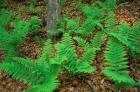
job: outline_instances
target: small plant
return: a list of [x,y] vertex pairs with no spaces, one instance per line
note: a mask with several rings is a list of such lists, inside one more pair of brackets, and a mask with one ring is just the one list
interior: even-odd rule
[[64,55],[67,60],[63,63],[65,64],[63,65],[66,70],[73,74],[82,73],[91,73],[95,71],[95,68],[91,66],[93,60],[94,60],[96,52],[96,49],[94,48],[90,48],[86,49],[86,51],[81,58],[78,59],[76,53],[74,46],[73,40],[71,36],[70,35],[66,33],[65,35],[64,33],[64,36],[62,40],[62,43],[58,43],[56,46],[56,48],[58,52],[58,57],[60,58],[64,58]]
[[37,31],[41,28],[42,24],[42,21],[37,17],[35,16],[31,18],[30,23],[30,30],[33,31]]
[[56,79],[60,72],[61,68],[61,64],[63,61],[64,60],[60,59],[59,60],[55,58],[56,59],[51,58],[53,54],[52,46],[52,42],[49,40],[45,42],[45,45],[41,55],[40,56],[37,60],[33,60],[26,58],[26,59],[18,57],[11,57],[13,58],[9,61],[11,62],[4,62],[0,64],[0,69],[2,70],[13,77],[13,78],[17,80],[18,79],[25,83],[29,83],[31,86],[31,88],[29,88],[28,87],[27,92],[51,92],[56,88],[58,87],[59,83],[60,82]]
[[115,81],[115,83],[121,85],[119,84],[128,85],[135,85],[136,83],[129,75],[127,70],[125,69],[129,67],[127,64],[129,63],[125,61],[127,61],[127,57],[126,59],[125,57],[127,54],[124,47],[120,42],[113,38],[110,38],[110,40],[108,42],[104,57],[106,58],[104,59],[108,62],[106,62],[107,66],[103,71],[104,74],[111,79]]
[[[10,55],[15,55],[16,53],[16,48],[20,47],[19,46],[24,40],[26,36],[29,31],[29,25],[31,25],[27,22],[19,20],[21,21],[15,21],[11,19],[12,15],[9,11],[9,13],[5,12],[7,13],[3,13],[0,18],[1,22],[2,20],[3,22],[0,26],[0,31],[1,29],[0,34],[1,34],[0,39],[1,43],[0,44],[0,49],[3,50],[4,50],[8,53],[6,53],[8,57],[7,58],[9,57],[10,59]],[[10,21],[14,21],[13,22],[14,29],[13,29],[9,32],[6,27],[6,26]],[[3,19],[3,18],[8,18],[4,20]]]

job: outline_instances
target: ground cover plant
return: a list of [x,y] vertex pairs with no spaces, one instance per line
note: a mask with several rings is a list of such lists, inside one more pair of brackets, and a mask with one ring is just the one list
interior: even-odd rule
[[[140,70],[139,62],[140,58],[140,21],[138,17],[132,25],[126,22],[121,22],[117,19],[116,14],[117,9],[122,8],[126,3],[120,3],[115,0],[88,0],[71,0],[73,1],[65,0],[61,0],[60,4],[62,13],[60,18],[56,21],[57,27],[56,31],[51,30],[47,30],[47,19],[46,15],[47,11],[47,4],[50,0],[6,0],[5,2],[3,1],[0,6],[0,22],[1,20],[0,29],[0,71],[5,74],[9,75],[13,80],[21,81],[23,84],[27,84],[27,87],[19,91],[20,92],[24,91],[29,92],[88,92],[85,85],[84,91],[80,90],[65,90],[63,86],[69,87],[70,86],[63,82],[69,79],[77,78],[74,85],[78,85],[77,80],[84,81],[90,88],[90,92],[111,92],[106,89],[102,90],[97,87],[100,82],[109,84],[113,87],[112,92],[116,91],[127,92],[139,92],[140,83],[140,79],[135,77],[139,74],[135,72]],[[24,44],[31,45],[31,51],[26,47],[24,48],[28,49],[25,51],[28,55],[34,48],[37,53],[37,58],[28,57],[23,55],[22,50],[24,47]],[[19,4],[18,8],[11,6],[18,3]],[[53,34],[54,38],[49,38],[49,33]],[[96,84],[97,79],[101,77],[102,80]],[[41,49],[37,49],[36,45],[40,45]],[[7,89],[9,90],[5,92],[15,92],[15,91]],[[134,59],[136,63],[131,61]],[[23,4],[23,7],[20,5]],[[63,7],[65,8],[63,11]],[[136,65],[132,67],[132,65]],[[64,79],[68,77],[68,79]],[[67,74],[68,76],[64,75]]]

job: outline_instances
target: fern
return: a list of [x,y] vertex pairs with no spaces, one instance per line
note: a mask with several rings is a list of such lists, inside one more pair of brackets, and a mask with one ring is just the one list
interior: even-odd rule
[[41,27],[42,26],[42,22],[41,21],[38,17],[35,16],[31,18],[30,23],[30,30],[34,31],[38,31]]
[[135,83],[135,81],[128,75],[128,71],[126,69],[130,66],[126,65],[128,64],[127,59],[125,56],[126,56],[126,52],[123,45],[120,42],[113,38],[110,38],[110,40],[108,42],[104,57],[105,57],[106,62],[107,66],[103,71],[104,75],[108,77],[117,83],[122,84],[120,83],[124,83],[128,85],[134,85]]
[[133,52],[137,52],[135,53],[140,55],[140,35],[139,37],[140,33],[140,21],[136,23],[134,27],[133,27],[131,32],[127,33],[129,34],[128,39],[128,41],[132,42],[131,43],[131,47],[130,47]]
[[37,60],[38,62],[42,62],[42,63],[44,62],[49,63],[45,61],[49,61],[49,57],[50,59],[53,55],[53,49],[52,42],[53,41],[49,40],[44,43],[44,47],[38,59]]
[[65,57],[68,59],[68,63],[67,61],[64,67],[67,69],[67,70],[71,72],[71,71],[75,71],[76,70],[72,67],[75,67],[77,62],[77,57],[76,52],[73,46],[74,46],[73,40],[72,40],[71,36],[68,35],[70,34],[64,34],[64,36],[62,40],[62,44],[58,44],[57,43],[56,48],[58,52],[59,57],[67,56]]
[[93,32],[97,26],[100,22],[101,21],[94,19],[96,20],[90,19],[92,18],[87,18],[83,24],[80,26],[84,29],[83,30],[80,34],[83,34],[81,35],[86,36]]
[[88,48],[88,47],[92,48],[90,47],[97,49],[95,50],[100,50],[100,49],[105,37],[105,33],[103,32],[97,32],[93,38],[92,38],[90,42],[86,41],[87,40],[80,38],[82,37],[74,37],[74,41],[75,39],[76,41],[80,47]]
[[25,8],[25,10],[29,11],[32,15],[36,15],[42,13],[42,7],[40,6],[35,7],[32,3],[28,8]]
[[[43,69],[43,67],[39,65],[35,65],[32,60],[20,58],[16,57],[15,59],[14,57],[12,61],[17,61],[15,62],[5,62],[1,64],[0,65],[1,70],[4,70],[7,74],[12,75],[12,77],[16,79],[16,80],[19,79],[24,82],[26,83],[33,84],[31,85],[36,84],[40,82],[38,79],[40,77],[41,77],[38,71],[39,68],[42,72],[46,73],[44,72],[49,72],[47,71],[43,71],[46,69]],[[46,78],[46,75],[42,75],[45,76]],[[35,77],[36,75],[36,79]]]
[[95,2],[101,7],[108,10],[113,10],[117,8],[117,0],[105,0],[103,3],[98,0]]
[[[1,23],[0,26],[2,27],[6,27],[6,24],[11,21],[11,18],[13,15],[14,14],[13,11],[6,9],[8,10],[4,9],[1,9],[0,12],[0,19]],[[7,0],[5,0],[5,1],[6,1]],[[0,2],[1,2],[1,1],[0,0]]]
[[130,27],[126,24],[121,24],[118,26],[116,27],[119,29],[116,33],[116,30],[115,32],[111,31],[110,33],[110,31],[106,31],[107,33],[108,34],[116,38],[121,42],[130,48],[130,50],[137,53],[137,54],[140,53],[139,46],[140,46],[139,41],[140,37],[139,36],[140,32],[139,34],[139,22],[135,24],[135,26],[131,28],[132,27]]
[[80,37],[74,37],[74,39],[80,47],[88,48],[90,45],[90,43],[84,39]]
[[97,32],[97,33],[94,38],[93,38],[91,42],[91,46],[97,49],[98,50],[100,50],[102,44],[104,40],[105,35],[104,32]]
[[85,5],[82,9],[82,10],[84,14],[87,18],[91,18],[96,19],[103,18],[104,14],[103,10],[98,7],[97,6],[96,8],[94,4],[93,7],[89,6],[90,5]]
[[46,81],[48,82],[41,85],[35,85],[30,88],[27,89],[26,92],[53,92],[55,88],[56,89],[57,88],[59,84],[58,80],[51,78],[51,81],[49,78],[49,81]]
[[[27,89],[27,92],[51,92],[56,88],[58,87],[59,83],[57,79],[58,74],[59,75],[61,68],[61,63],[62,63],[64,59],[60,59],[54,58],[51,57],[53,52],[52,49],[52,44],[50,40],[48,40],[45,44],[44,48],[41,55],[40,55],[39,59],[35,60],[33,60],[26,58],[27,59],[16,57],[11,58],[11,62],[4,62],[0,64],[0,70],[1,70],[12,76],[14,79],[19,80],[20,80],[25,83],[29,83],[31,86],[31,88]],[[49,51],[51,52],[46,52]]]
[[91,48],[87,49],[87,50],[84,54],[78,61],[79,62],[76,67],[77,67],[76,71],[74,72],[81,73],[91,73],[95,71],[95,68],[93,67],[91,67],[91,63],[92,65],[94,58],[95,60],[96,50],[97,49]]
[[64,57],[68,59],[64,62],[64,68],[68,71],[73,74],[82,73],[90,73],[95,71],[95,68],[92,67],[91,64],[95,56],[94,56],[96,51],[95,49],[91,49],[91,48],[87,50],[83,56],[79,59],[77,57],[75,50],[73,41],[72,37],[68,34],[66,34],[68,33],[64,34],[64,36],[62,40],[62,43],[57,44],[56,47],[58,52],[58,56],[61,58],[65,58],[62,56],[66,56]]
[[17,42],[19,44],[23,42],[26,36],[29,31],[29,25],[31,25],[27,22],[21,21],[17,21],[19,22],[15,22],[14,25],[16,25],[15,29],[9,34],[10,36],[10,41],[9,39],[10,44],[15,45]]
[[[0,31],[1,29],[0,34],[1,34],[0,39],[1,43],[0,44],[0,49],[2,50],[6,50],[7,53],[6,54],[8,58],[10,55],[15,55],[16,51],[16,48],[20,47],[19,46],[24,40],[26,36],[29,31],[29,24],[28,22],[20,21],[15,21],[14,20],[13,25],[16,25],[14,29],[10,32],[8,32],[8,30],[6,28],[7,23],[11,21],[11,15],[9,13],[5,13],[2,15],[0,16],[8,16],[6,21],[5,19],[2,24],[0,26]],[[2,20],[1,18],[0,20]]]
[[[36,91],[33,92],[42,92],[37,90],[40,90],[47,89],[47,90],[43,92],[52,92],[52,90],[58,86],[58,81],[56,80],[56,76],[53,76],[49,75],[53,72],[49,69],[51,68],[46,66],[47,65],[35,63],[31,60],[30,59],[26,59],[15,57],[17,58],[13,58],[13,61],[16,61],[14,62],[5,62],[1,64],[0,65],[0,69],[6,72],[7,74],[12,75],[13,78],[17,80],[19,79],[20,80],[25,83],[29,83],[32,87],[29,89],[33,91],[36,87]],[[57,67],[55,67],[56,70],[55,71],[58,71],[59,69],[57,70]],[[51,87],[49,86],[50,84],[51,86]],[[43,85],[45,84],[46,86]],[[39,87],[37,86],[40,85]],[[49,90],[51,91],[46,91]],[[42,88],[43,87],[45,88]]]

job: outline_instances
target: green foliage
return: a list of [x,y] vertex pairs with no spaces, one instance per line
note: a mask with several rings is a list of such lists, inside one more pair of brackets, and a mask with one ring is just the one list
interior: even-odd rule
[[101,46],[104,40],[105,34],[106,33],[99,31],[101,32],[97,32],[93,38],[92,38],[90,42],[87,41],[79,37],[74,37],[74,38],[80,47],[88,48],[91,47],[97,49],[95,50],[100,50],[101,48]]
[[8,0],[0,0],[0,9],[2,7],[6,7],[8,4]]
[[34,16],[33,16],[30,21],[30,30],[34,31],[38,31],[41,27],[42,26],[42,22],[38,17]]
[[117,25],[117,29],[120,29],[117,31],[106,31],[107,33],[108,34],[116,38],[121,42],[127,46],[128,46],[130,50],[131,50],[133,54],[138,54],[139,56],[140,50],[139,51],[140,43],[139,45],[140,41],[139,43],[140,36],[139,38],[140,31],[139,33],[140,24],[139,26],[140,23],[138,22],[132,27],[131,27],[126,24],[122,24],[118,26]]
[[29,23],[22,21],[18,21],[20,22],[16,22],[13,24],[17,26],[11,31],[13,32],[8,33],[8,32],[4,27],[0,27],[1,31],[0,30],[1,35],[0,38],[1,44],[0,42],[0,47],[2,50],[6,50],[8,55],[14,55],[16,48],[17,47],[23,42],[26,36],[29,31]]
[[33,15],[39,14],[42,13],[42,7],[40,6],[35,7],[34,5],[30,5],[26,10],[28,11]]
[[82,36],[86,36],[85,37],[92,33],[95,29],[98,29],[96,28],[103,30],[101,31],[112,30],[113,27],[117,25],[115,15],[113,10],[116,9],[117,3],[116,5],[116,0],[106,0],[104,3],[99,1],[93,2],[95,3],[91,5],[79,3],[80,2],[79,0],[77,4],[81,5],[83,7],[78,7],[75,9],[81,10],[81,11],[83,14],[85,18],[84,21],[80,22],[80,17],[78,16],[77,18],[73,19],[71,19],[65,18],[64,21],[65,22],[67,26],[66,31],[67,31],[71,33],[75,33]]
[[[132,44],[131,45],[133,46],[130,47],[133,53],[134,51],[135,54],[140,55],[140,21],[136,23],[132,29],[132,31],[130,31],[129,35],[128,33],[128,42],[129,40]],[[135,53],[135,52],[136,52],[137,53]]]
[[[2,21],[2,23],[0,25],[0,31],[1,29],[0,34],[1,34],[0,39],[0,48],[1,50],[5,50],[7,53],[6,52],[7,56],[8,59],[8,57],[11,58],[8,56],[12,55],[12,56],[16,54],[16,49],[18,49],[19,45],[23,42],[26,36],[29,31],[29,25],[31,25],[27,22],[21,21],[22,20],[18,21],[12,19],[13,13],[12,11],[5,10],[1,10],[0,13],[0,21]],[[10,32],[7,28],[7,24],[10,23],[14,26],[14,29],[10,30]]]
[[90,49],[87,49],[83,56],[78,60],[78,64],[77,64],[75,73],[90,73],[95,72],[95,68],[92,66],[91,66],[93,62],[93,61],[95,58],[96,53],[96,49],[92,48],[88,48]]
[[[52,45],[51,45],[52,43],[49,39],[45,44],[44,48],[41,55],[40,56],[38,60],[34,60],[36,61],[26,58],[27,59],[17,57],[13,57],[10,62],[4,62],[0,64],[0,69],[2,70],[13,77],[13,78],[17,80],[18,79],[25,83],[29,83],[31,86],[31,88],[27,89],[27,92],[51,92],[57,87],[59,83],[57,79],[56,79],[58,75],[60,72],[61,66],[61,62],[63,61],[59,60],[59,61],[55,59],[55,61],[53,58],[49,58],[52,56],[52,49],[51,51]],[[50,62],[50,60],[52,61],[54,62]]]
[[44,47],[41,54],[40,55],[37,61],[40,62],[46,62],[46,64],[48,60],[49,62],[49,60],[53,55],[53,48],[52,43],[49,39],[48,41],[44,43]]
[[[97,1],[90,5],[81,3],[81,0],[78,0],[76,5],[74,4],[71,6],[75,6],[68,10],[68,13],[73,10],[77,9],[81,11],[84,16],[71,19],[67,18],[67,16],[62,20],[62,24],[59,25],[58,31],[63,32],[63,36],[61,41],[55,44],[50,40],[40,42],[40,38],[36,36],[35,40],[44,45],[42,51],[38,57],[38,59],[34,60],[27,58],[16,57],[16,52],[19,47],[23,42],[29,32],[36,32],[40,29],[42,25],[42,21],[37,17],[33,16],[29,22],[27,22],[20,20],[12,20],[13,13],[12,11],[4,10],[0,10],[0,21],[2,22],[0,25],[0,50],[6,50],[6,57],[5,61],[0,64],[0,69],[10,75],[15,79],[31,85],[32,86],[25,91],[30,92],[52,92],[58,87],[59,83],[57,78],[61,71],[61,68],[63,68],[70,73],[75,75],[85,73],[93,73],[96,69],[92,65],[97,55],[96,55],[98,51],[102,51],[101,47],[106,44],[104,43],[108,38],[107,46],[104,46],[105,50],[104,55],[105,63],[106,67],[102,70],[104,75],[115,82],[118,86],[128,85],[139,86],[140,84],[134,81],[129,75],[129,74],[126,49],[124,49],[128,47],[134,54],[140,55],[140,30],[139,32],[140,26],[140,22],[136,23],[132,28],[126,24],[118,24],[115,17],[114,11],[117,7],[116,0],[106,0],[103,2]],[[42,7],[37,7],[33,6],[37,3],[37,0],[30,0],[32,3],[29,8],[29,10],[32,14],[36,14],[42,11]],[[79,48],[83,50],[83,54],[79,56],[76,52],[76,44]],[[15,27],[9,32],[6,27],[9,22]],[[97,31],[92,38],[88,39],[87,37],[91,36],[95,30]],[[63,4],[67,1],[66,0],[62,0]],[[52,34],[57,34],[50,31],[47,32],[52,32]],[[46,1],[48,0],[43,0]]]
[[35,35],[34,40],[37,44],[43,45],[45,41],[45,40],[39,37],[40,36],[36,36]]
[[98,0],[97,0],[97,4],[99,4],[99,6],[105,9],[109,10],[113,10],[117,8],[117,0],[105,0],[103,3]]
[[0,18],[1,24],[0,25],[1,27],[5,27],[8,22],[10,22],[13,15],[13,11],[11,11],[7,9],[8,10],[4,9],[1,9],[0,12]]
[[[40,63],[35,63],[31,60],[30,59],[26,59],[15,57],[14,56],[13,60],[10,60],[13,62],[5,62],[1,64],[0,65],[0,69],[2,70],[13,77],[13,78],[17,80],[18,79],[25,83],[29,83],[31,86],[31,88],[27,89],[27,92],[51,92],[57,87],[59,83],[56,79],[57,74],[53,76],[51,76],[53,72],[52,71],[51,67],[53,66],[51,64],[49,67],[43,63],[42,64]],[[55,68],[56,70],[54,71],[58,71],[60,70],[59,68],[58,70],[56,66],[59,66],[57,65],[56,64],[54,70]]]
[[90,43],[84,39],[80,37],[74,37],[74,39],[80,47],[87,48],[90,46]]
[[91,42],[91,46],[97,49],[98,50],[100,50],[102,44],[104,40],[105,36],[104,32],[97,32],[97,33],[94,38],[93,38]]
[[135,85],[135,81],[128,75],[128,70],[125,70],[130,66],[126,65],[128,64],[126,56],[127,55],[124,47],[120,42],[113,38],[111,38],[108,42],[104,57],[105,57],[106,63],[107,65],[103,71],[104,74],[108,77],[114,81],[119,84],[123,84],[121,83],[128,85]]
[[62,58],[60,57],[64,58],[64,55],[68,60],[65,65],[64,67],[68,70],[68,71],[73,72],[75,71],[74,67],[75,69],[77,61],[77,56],[75,50],[73,46],[74,44],[72,39],[70,35],[69,34],[65,34],[62,40],[62,41],[61,45],[60,43],[56,45],[56,48],[58,53],[58,57]]
[[35,4],[39,1],[37,0],[30,0],[28,1],[32,4]]
[[86,5],[82,8],[82,11],[87,18],[93,18],[94,19],[99,18],[103,18],[104,14],[104,13],[103,9],[96,6],[90,7],[92,6]]
[[96,53],[96,49],[92,48],[88,48],[81,58],[79,59],[78,60],[77,55],[74,47],[74,43],[72,37],[68,34],[66,33],[62,39],[62,42],[56,45],[56,48],[58,52],[58,56],[61,58],[64,58],[64,55],[67,59],[64,64],[64,68],[68,71],[73,74],[82,73],[91,73],[95,71],[95,68],[91,66],[91,65]]
[[60,0],[60,2],[63,6],[65,4],[67,0]]

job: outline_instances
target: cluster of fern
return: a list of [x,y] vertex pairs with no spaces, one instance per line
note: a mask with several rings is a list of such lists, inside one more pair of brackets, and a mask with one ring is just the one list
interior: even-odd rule
[[[62,24],[64,24],[67,26],[66,27],[61,29],[61,27],[59,30],[64,33],[67,32],[72,35],[75,36],[75,35],[79,37],[78,38],[76,37],[73,38],[78,42],[79,46],[81,46],[85,48],[90,48],[88,47],[96,48],[96,50],[101,50],[101,42],[104,43],[102,36],[102,34],[106,35],[106,38],[108,38],[107,44],[104,55],[106,67],[103,70],[103,74],[114,81],[117,84],[122,85],[120,84],[127,85],[131,85],[135,86],[140,84],[136,82],[129,76],[129,72],[127,69],[129,68],[128,63],[127,52],[125,48],[128,48],[130,52],[131,50],[131,55],[139,56],[140,50],[140,36],[139,38],[140,33],[139,28],[140,30],[140,22],[135,23],[131,28],[128,24],[122,23],[117,22],[116,17],[114,12],[118,7],[116,0],[106,0],[103,2],[101,2],[98,0],[97,1],[90,5],[87,4],[77,3],[78,5],[77,10],[80,10],[84,16],[80,16],[84,19],[81,23],[81,19],[79,16],[73,19],[68,19],[70,18],[65,17]],[[97,31],[94,38],[93,36],[93,40],[85,40],[86,37],[94,32],[96,29]],[[66,49],[63,51],[67,52]],[[69,50],[70,47],[67,46]]]
[[[102,71],[105,76],[114,81],[116,85],[121,86],[119,85],[132,86],[139,86],[140,83],[135,81],[134,79],[129,76],[128,54],[126,48],[131,51],[133,55],[140,55],[140,36],[139,38],[140,33],[139,28],[140,30],[140,22],[137,22],[132,28],[126,24],[122,23],[118,23],[115,17],[114,11],[117,7],[116,0],[107,0],[103,2],[97,1],[90,5],[81,3],[80,0],[78,0],[76,7],[78,9],[83,13],[84,20],[80,23],[80,16],[74,19],[70,19],[65,16],[60,27],[57,31],[63,32],[63,36],[60,42],[54,43],[50,40],[45,41],[43,45],[44,45],[43,49],[38,58],[39,59],[33,60],[28,58],[20,57],[16,57],[16,48],[24,41],[27,34],[31,31],[35,31],[39,30],[42,25],[41,20],[36,17],[32,17],[31,21],[27,22],[23,21],[15,21],[11,20],[12,14],[10,11],[6,12],[1,11],[4,14],[0,14],[0,20],[3,21],[0,27],[0,42],[1,40],[0,47],[1,50],[7,50],[7,56],[5,60],[0,64],[0,69],[10,75],[15,79],[31,85],[32,86],[25,91],[29,92],[51,92],[55,90],[58,86],[59,82],[57,78],[63,69],[73,75],[89,73],[93,73],[96,71],[96,67],[92,64],[95,60],[96,54],[97,52],[103,50],[101,48],[107,38],[107,44],[105,47],[104,56],[105,66]],[[9,33],[5,27],[5,26],[9,21],[10,22],[17,26],[11,31]],[[81,56],[78,56],[76,46],[84,50]],[[91,39],[87,39],[88,36],[92,34],[96,29],[97,31]],[[7,19],[5,20],[2,19],[6,16]],[[67,27],[63,27],[64,24]]]

